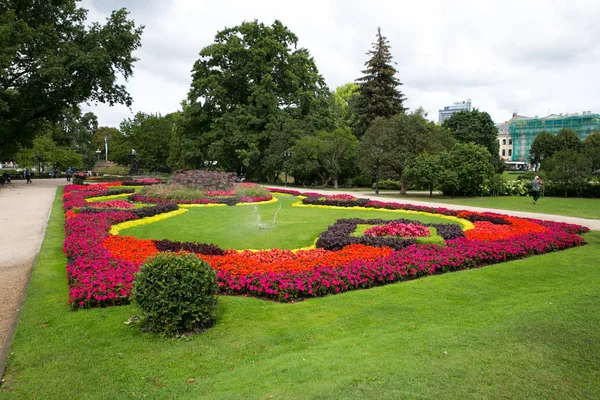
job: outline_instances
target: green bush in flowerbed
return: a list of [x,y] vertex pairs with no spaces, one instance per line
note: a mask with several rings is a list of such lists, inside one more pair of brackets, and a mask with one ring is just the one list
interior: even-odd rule
[[223,197],[239,198],[246,197],[260,197],[262,198],[271,196],[266,188],[254,184],[246,183],[241,183],[235,184],[230,190],[213,190],[203,189],[195,187],[191,187],[176,183],[169,184],[160,184],[145,186],[139,190],[139,195],[163,200],[184,201],[190,201],[204,198]]
[[174,336],[211,327],[216,322],[217,296],[216,272],[206,262],[191,254],[179,255],[172,253],[162,253],[150,259],[141,268],[134,281],[133,300],[141,312],[141,319],[142,327],[151,332],[164,334],[166,336]]
[[179,171],[172,175],[171,179],[171,183],[177,184],[188,187],[206,190],[230,190],[238,180],[236,176],[232,173],[212,171],[194,170],[187,171]]

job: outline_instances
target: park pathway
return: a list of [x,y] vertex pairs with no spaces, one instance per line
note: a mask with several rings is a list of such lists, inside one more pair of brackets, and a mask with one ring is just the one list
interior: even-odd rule
[[24,180],[14,180],[12,184],[0,188],[0,379],[3,375],[6,360],[30,276],[44,237],[48,219],[56,192],[56,188],[66,184],[66,179],[33,179],[33,184],[26,184]]

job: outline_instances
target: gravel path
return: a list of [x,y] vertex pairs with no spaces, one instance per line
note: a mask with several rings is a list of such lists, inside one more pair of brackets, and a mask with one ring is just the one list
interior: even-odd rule
[[58,186],[66,185],[66,179],[33,179],[33,184],[26,184],[24,180],[14,180],[12,184],[0,188],[0,377],[2,376],[10,345],[30,275],[43,239],[53,200]]

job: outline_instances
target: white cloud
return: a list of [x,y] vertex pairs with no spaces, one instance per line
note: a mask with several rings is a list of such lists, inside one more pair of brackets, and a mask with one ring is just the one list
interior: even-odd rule
[[[600,87],[600,44],[597,39],[600,35],[600,9],[596,0],[582,1],[544,0],[491,2],[487,1],[373,1],[311,0],[297,2],[266,0],[261,1],[127,0],[84,0],[81,5],[90,10],[89,19],[101,21],[115,8],[127,7],[136,23],[146,25],[141,48],[136,54],[140,59],[127,86],[134,99],[133,111],[170,113],[179,109],[191,83],[191,70],[200,50],[211,43],[219,30],[255,19],[269,25],[277,18],[299,37],[299,45],[308,49],[331,89],[360,77],[378,26],[389,41],[409,107],[423,106],[432,120],[437,120],[437,111],[445,105],[471,98],[475,107],[490,113],[494,121],[505,121],[516,110],[525,115],[544,115],[548,112],[600,111],[595,88]],[[131,115],[127,107],[100,106],[90,108],[99,116],[101,125],[117,126],[122,119]]]

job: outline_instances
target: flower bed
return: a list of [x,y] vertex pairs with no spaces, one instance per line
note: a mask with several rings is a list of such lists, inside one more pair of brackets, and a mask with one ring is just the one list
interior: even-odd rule
[[388,224],[380,226],[374,226],[365,231],[365,235],[372,236],[385,236],[408,237],[425,237],[430,236],[431,232],[424,226],[412,223],[402,223],[394,221]]
[[[376,247],[387,247],[398,250],[417,243],[416,238],[397,238],[377,236],[352,236],[358,225],[385,225],[390,221],[379,219],[356,219],[339,219],[336,223],[320,234],[315,247],[330,250],[339,250],[346,246],[353,244],[361,244]],[[393,221],[400,224],[418,224],[424,227],[431,227],[435,228],[438,235],[445,240],[452,240],[465,236],[460,226],[453,224],[423,224],[413,221],[402,219]]]
[[[335,224],[343,233],[330,235],[328,248],[293,251],[276,249],[261,251],[224,251],[213,245],[149,240],[108,235],[112,225],[170,211],[178,206],[172,203],[138,209],[127,210],[83,208],[77,214],[72,208],[74,202],[109,192],[108,188],[69,185],[65,190],[64,200],[67,219],[65,226],[66,235],[64,250],[69,260],[67,272],[70,288],[69,303],[75,308],[113,305],[126,303],[131,293],[134,275],[146,258],[161,251],[192,252],[208,262],[217,272],[217,282],[222,294],[246,295],[282,301],[288,301],[370,287],[445,272],[482,266],[582,245],[585,241],[577,235],[588,230],[583,226],[511,217],[499,214],[479,213],[344,198],[330,199],[318,194],[308,203],[329,202],[355,207],[398,209],[434,213],[472,220],[473,228],[463,232],[457,224],[434,224],[438,234],[445,239],[445,245],[416,244],[414,238],[394,238],[370,236],[355,239],[350,235],[359,223],[386,224],[390,221],[376,220],[340,220]],[[352,240],[365,238],[372,240],[390,240],[401,245],[388,246],[381,243],[377,246]],[[326,238],[330,228],[318,238]]]

